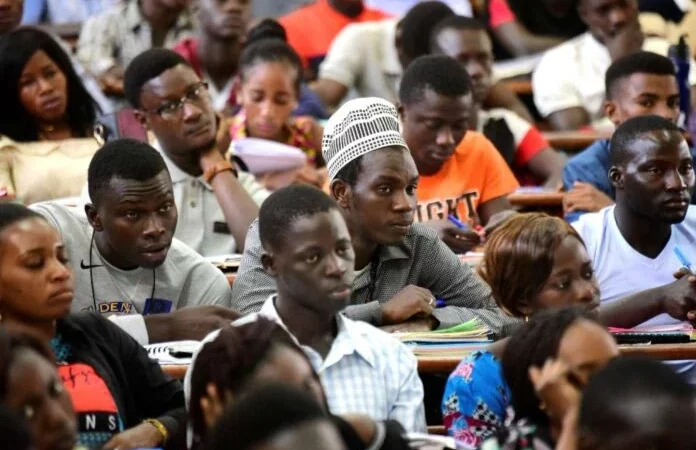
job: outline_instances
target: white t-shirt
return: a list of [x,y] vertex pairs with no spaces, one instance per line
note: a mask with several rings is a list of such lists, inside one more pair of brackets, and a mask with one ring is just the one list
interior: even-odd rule
[[168,307],[173,311],[185,307],[204,305],[218,305],[230,307],[232,298],[229,283],[223,273],[179,240],[173,239],[165,262],[154,270],[141,268],[126,271],[116,268],[104,260],[91,239],[93,230],[83,212],[52,202],[31,205],[32,209],[44,216],[60,233],[67,250],[69,263],[73,273],[75,291],[71,311],[96,311],[106,315],[129,316],[114,321],[143,345],[148,343],[144,322],[141,316],[153,291],[153,280],[155,302],[150,302],[151,308]]
[[[535,105],[542,116],[546,117],[555,112],[574,107],[583,107],[588,113],[592,122],[603,118],[602,106],[605,98],[605,74],[612,62],[608,49],[587,32],[579,36],[555,47],[546,52],[533,73],[532,81]],[[649,37],[644,40],[642,50],[667,56],[670,43],[662,38]],[[696,85],[696,66],[692,59],[690,74],[690,85]]]
[[403,70],[396,51],[395,42],[397,19],[388,19],[380,21],[357,23],[346,26],[336,37],[332,43],[322,64],[319,69],[319,78],[329,79],[337,82],[349,89],[354,89],[358,97],[379,97],[396,104],[398,100],[398,92]]
[[[403,16],[413,7],[417,4],[422,2],[425,0],[366,0],[365,5],[369,7],[379,9],[395,16]],[[472,9],[469,0],[439,0],[449,6],[457,15],[468,16],[468,17],[472,16]]]
[[[600,290],[601,302],[611,302],[645,290],[665,285],[674,281],[673,273],[682,266],[673,249],[677,246],[691,262],[696,262],[696,207],[690,205],[684,222],[672,226],[672,232],[669,240],[660,254],[652,260],[637,251],[626,241],[618,228],[614,215],[614,205],[593,213],[585,214],[573,224],[583,239],[592,260]],[[688,372],[688,376],[692,382],[696,382],[696,361],[679,361],[679,372]],[[643,324],[648,325],[673,324],[679,322],[666,314],[661,314]]]

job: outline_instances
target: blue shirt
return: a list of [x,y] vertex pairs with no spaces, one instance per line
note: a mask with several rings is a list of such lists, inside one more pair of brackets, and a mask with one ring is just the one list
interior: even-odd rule
[[449,377],[444,392],[441,408],[444,424],[449,434],[458,442],[469,448],[477,448],[487,438],[497,432],[504,424],[511,397],[510,389],[503,377],[501,363],[493,354],[487,351],[475,351],[463,359]]
[[[615,195],[614,189],[608,178],[608,172],[611,166],[610,157],[610,140],[598,140],[584,150],[568,160],[563,172],[563,186],[565,191],[570,191],[573,187],[575,182],[583,182],[591,184],[604,193],[613,199]],[[570,223],[576,220],[587,211],[576,211],[565,216]]]
[[100,13],[112,6],[116,4],[119,0],[25,0],[22,24],[37,24],[43,22],[54,24],[73,23],[80,23],[85,21],[89,17]]

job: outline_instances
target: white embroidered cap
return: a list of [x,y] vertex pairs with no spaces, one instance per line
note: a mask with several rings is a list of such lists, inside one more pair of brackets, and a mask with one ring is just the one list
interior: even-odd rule
[[329,180],[333,180],[340,170],[353,160],[372,151],[391,146],[398,146],[408,150],[406,143],[401,135],[398,114],[394,104],[380,98],[370,97],[355,99],[347,102],[342,106],[329,118],[324,129],[322,144],[322,153],[328,169]]

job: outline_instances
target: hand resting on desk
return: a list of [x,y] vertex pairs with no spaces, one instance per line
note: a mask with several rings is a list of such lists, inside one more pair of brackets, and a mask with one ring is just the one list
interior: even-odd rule
[[437,231],[439,237],[452,251],[458,254],[464,254],[472,250],[481,243],[481,239],[480,235],[470,228],[460,229],[447,220],[428,221],[427,225],[431,227]]
[[431,316],[435,305],[435,299],[432,293],[427,289],[412,285],[408,285],[401,290],[391,299],[382,306],[382,325],[389,325],[400,324],[414,317],[424,317]]

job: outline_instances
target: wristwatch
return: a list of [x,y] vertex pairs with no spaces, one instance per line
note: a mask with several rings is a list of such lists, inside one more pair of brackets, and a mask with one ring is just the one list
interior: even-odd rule
[[216,175],[220,173],[220,172],[229,171],[236,177],[238,177],[237,171],[233,165],[228,161],[223,160],[208,168],[204,172],[203,176],[206,182],[210,184]]

